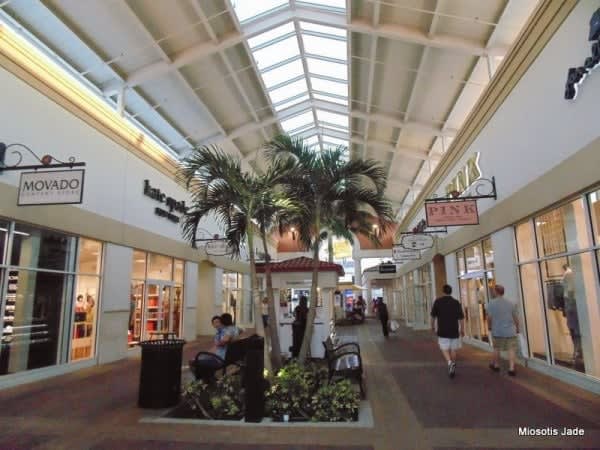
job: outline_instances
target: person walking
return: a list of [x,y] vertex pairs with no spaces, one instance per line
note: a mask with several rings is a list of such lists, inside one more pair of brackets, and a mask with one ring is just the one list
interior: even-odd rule
[[454,378],[456,370],[456,363],[457,351],[461,346],[461,339],[464,335],[464,316],[462,308],[459,301],[451,296],[452,292],[452,287],[448,285],[444,285],[442,291],[444,295],[435,300],[431,312],[431,329],[434,334],[437,330],[438,344],[447,363],[449,377]]
[[516,303],[510,301],[504,297],[505,288],[501,285],[497,284],[494,288],[495,298],[491,300],[488,306],[488,328],[491,332],[492,336],[494,350],[493,355],[493,359],[489,366],[492,371],[496,372],[500,372],[499,361],[501,351],[508,351],[509,367],[508,373],[511,377],[516,375],[515,368],[515,359],[518,342],[517,337],[519,330],[519,323]]
[[388,339],[389,333],[389,326],[388,324],[389,320],[389,316],[387,306],[382,298],[378,303],[377,309],[377,313],[381,324],[384,337]]

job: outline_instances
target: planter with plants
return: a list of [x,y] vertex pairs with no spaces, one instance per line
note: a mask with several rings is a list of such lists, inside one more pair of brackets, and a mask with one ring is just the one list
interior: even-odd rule
[[230,374],[218,379],[214,384],[208,384],[200,380],[194,381],[187,385],[183,392],[181,404],[168,414],[169,417],[189,418],[201,419],[240,420],[244,414],[244,390],[241,384],[241,379],[239,374]]

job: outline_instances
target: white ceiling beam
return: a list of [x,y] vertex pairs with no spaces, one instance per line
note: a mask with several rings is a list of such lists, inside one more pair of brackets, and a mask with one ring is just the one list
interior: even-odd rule
[[[210,119],[214,124],[214,126],[223,137],[227,144],[236,151],[238,156],[243,156],[239,148],[234,144],[232,140],[228,139],[225,130],[197,94],[179,70],[175,70],[174,73],[177,79],[178,78],[186,93]],[[152,40],[154,46],[161,56],[166,64],[172,64],[172,62],[167,54],[155,40],[151,33],[145,26],[141,20],[125,0],[123,0],[124,9],[126,10],[140,31],[148,37],[148,39]],[[194,146],[190,143],[186,141],[190,147]]]
[[[372,96],[373,97],[375,65],[378,40],[378,36],[374,35],[370,35],[371,42],[369,56],[369,67],[368,72],[366,110],[367,114],[371,114]],[[379,26],[380,10],[380,4],[377,0],[373,3],[372,16],[372,25],[375,29]],[[367,143],[368,139],[370,125],[370,121],[365,121],[363,143],[363,148],[362,157],[365,158],[367,153],[368,147]]]
[[[217,43],[210,41],[193,46],[178,53],[171,58],[171,62],[161,60],[147,65],[130,73],[125,81],[126,87],[134,87],[142,83],[189,64],[239,44],[250,38],[263,33],[291,21],[303,21],[345,29],[351,32],[363,33],[382,38],[446,49],[468,54],[480,56],[490,55],[497,56],[502,56],[508,51],[506,47],[487,48],[477,41],[469,40],[447,35],[431,37],[418,29],[397,25],[386,24],[375,27],[371,22],[359,19],[353,19],[348,23],[345,16],[331,11],[317,10],[304,6],[296,5],[295,9],[283,9],[264,16],[260,19],[241,26],[241,31],[236,31],[225,36]],[[105,84],[103,88],[104,94],[110,96],[117,93],[120,82],[116,81]]]
[[[365,144],[375,151],[382,151],[392,153],[395,155],[400,155],[423,161],[431,159],[438,161],[439,157],[428,154],[428,150],[409,147],[400,147],[384,142],[373,140],[369,140]],[[352,137],[350,142],[354,143],[364,145],[364,141],[362,138]]]
[[438,127],[424,122],[410,121],[404,121],[392,116],[377,113],[375,114],[368,114],[358,111],[352,111],[350,116],[364,120],[387,123],[387,124],[397,128],[411,128],[430,134],[438,136],[446,136],[451,137],[455,136],[457,130],[451,129],[442,130]]

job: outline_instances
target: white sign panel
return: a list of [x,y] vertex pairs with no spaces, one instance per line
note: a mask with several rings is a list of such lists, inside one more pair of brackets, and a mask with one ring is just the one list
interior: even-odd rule
[[21,173],[18,196],[18,206],[35,205],[68,204],[78,204],[82,203],[84,180],[84,170],[79,170],[44,171],[28,172]]
[[406,249],[417,250],[421,250],[431,248],[433,247],[433,236],[426,234],[412,234],[410,235],[403,235],[400,243],[402,247]]
[[393,252],[393,258],[395,261],[406,260],[415,260],[420,259],[421,255],[419,250],[406,250],[403,246],[399,245],[394,245],[392,250]]

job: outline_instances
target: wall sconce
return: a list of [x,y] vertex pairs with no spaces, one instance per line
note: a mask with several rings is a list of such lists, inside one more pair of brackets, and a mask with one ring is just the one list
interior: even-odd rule
[[296,240],[296,232],[295,227],[291,227],[290,230],[292,235],[292,239],[295,240]]

